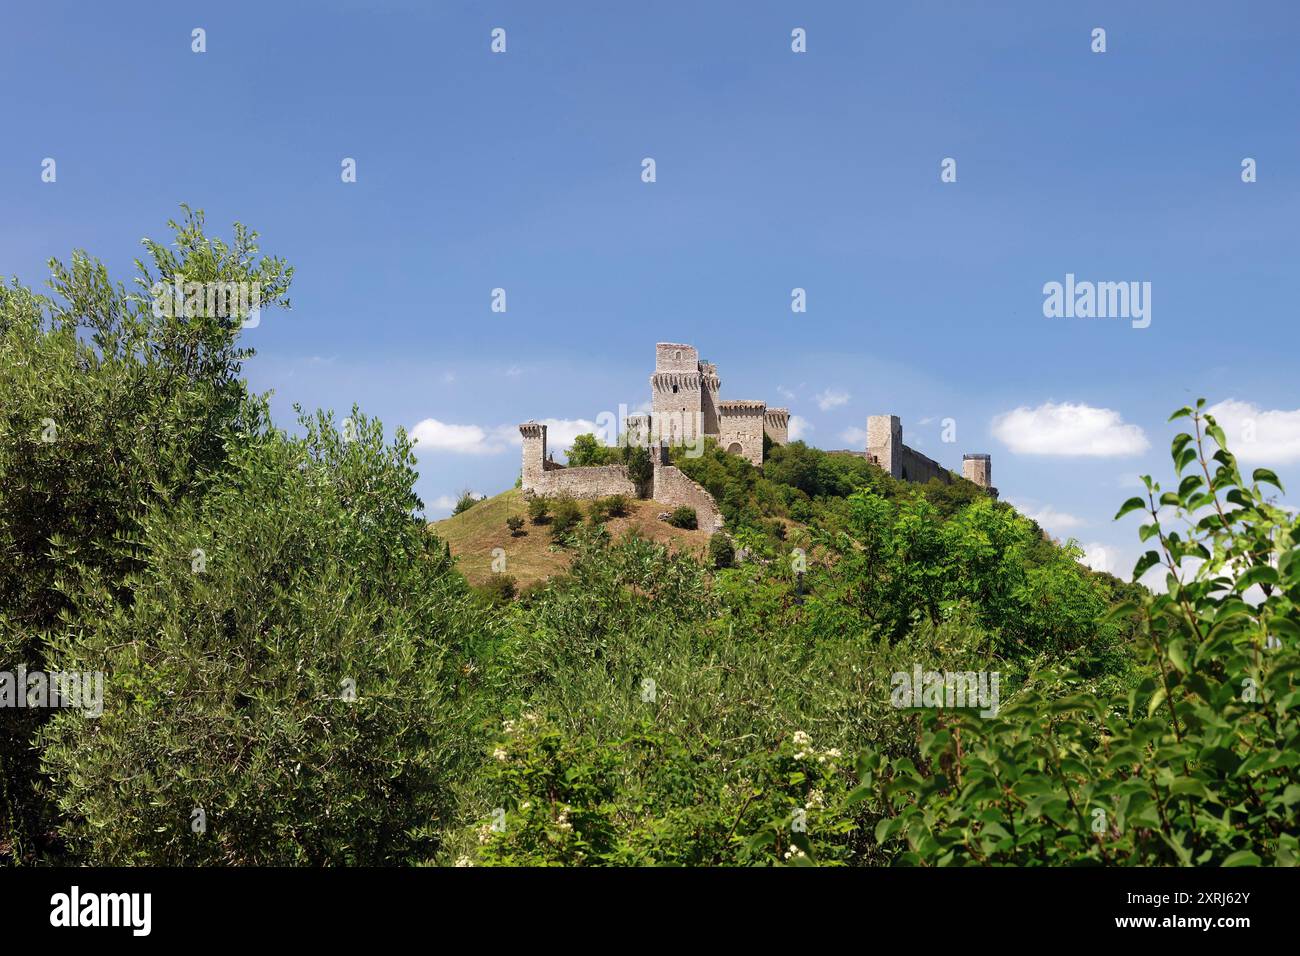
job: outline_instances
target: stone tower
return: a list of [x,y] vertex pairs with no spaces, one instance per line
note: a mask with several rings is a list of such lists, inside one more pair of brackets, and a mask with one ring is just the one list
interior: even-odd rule
[[902,478],[902,431],[900,418],[894,414],[881,416],[869,416],[867,428],[867,458],[895,478]]
[[700,366],[701,380],[701,406],[703,433],[708,436],[715,437],[719,435],[721,430],[719,404],[720,379],[716,367],[713,363],[701,362]]
[[735,454],[747,458],[755,467],[763,464],[763,440],[767,406],[762,401],[726,400],[719,403],[720,427],[719,445],[729,454]]
[[[699,361],[698,351],[692,346],[676,343],[656,343],[656,370],[650,377],[652,393],[652,425],[655,437],[666,439],[672,444],[692,441],[704,435],[704,415],[706,383]],[[716,382],[716,370],[712,376]]]
[[783,445],[788,443],[788,429],[790,414],[788,408],[770,408],[766,409],[764,421],[764,432],[774,445]]
[[989,454],[969,453],[963,455],[963,477],[972,482],[986,489],[991,488],[991,458]]
[[547,425],[533,421],[519,425],[522,441],[522,487],[531,488],[536,486],[545,470],[545,463],[547,444]]

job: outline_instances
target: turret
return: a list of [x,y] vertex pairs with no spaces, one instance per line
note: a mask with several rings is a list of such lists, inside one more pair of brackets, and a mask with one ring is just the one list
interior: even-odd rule
[[522,475],[521,486],[524,491],[529,491],[536,487],[544,471],[547,447],[547,425],[533,421],[518,425],[522,438]]

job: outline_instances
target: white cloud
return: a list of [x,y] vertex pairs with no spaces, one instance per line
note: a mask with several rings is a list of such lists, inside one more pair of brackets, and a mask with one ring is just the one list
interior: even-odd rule
[[827,411],[836,407],[846,405],[851,398],[850,394],[844,391],[829,388],[824,390],[816,396],[816,400],[821,411]]
[[1131,569],[1120,570],[1116,562],[1119,557],[1118,553],[1108,546],[1098,541],[1080,545],[1084,551],[1084,555],[1081,560],[1083,564],[1096,571],[1109,573],[1126,580]]
[[794,400],[797,396],[795,392],[783,386],[779,385],[778,384],[777,389],[778,394],[783,398],[787,400]]
[[857,427],[849,427],[839,433],[840,439],[845,442],[852,448],[860,447],[865,447],[867,440],[867,430]]
[[1041,527],[1054,531],[1080,527],[1086,523],[1083,519],[1056,509],[1050,505],[1043,505],[1030,501],[1018,501],[1007,498],[1007,502],[1027,517],[1037,522]]
[[[597,435],[598,440],[602,438],[601,429],[592,421],[583,419],[567,420],[548,418],[539,421],[548,426],[547,439],[548,454],[552,452],[559,454],[571,446],[575,438],[581,434],[591,433]],[[516,426],[513,444],[519,444],[520,440]]]
[[814,427],[808,420],[798,415],[791,415],[788,424],[788,434],[789,440],[794,441],[805,439]]
[[[415,425],[409,432],[418,454],[428,451],[456,454],[481,455],[498,454],[519,446],[521,441],[517,425],[480,426],[444,423],[432,418],[426,418]],[[578,434],[595,433],[599,430],[594,422],[583,419],[570,420],[549,418],[540,421],[548,427],[547,443],[549,452],[559,453],[569,447]]]
[[1224,430],[1231,451],[1241,460],[1267,464],[1285,464],[1300,460],[1300,409],[1290,411],[1261,409],[1255,404],[1229,398],[1206,409]]
[[449,495],[440,495],[432,504],[432,510],[439,511],[449,511],[454,508],[457,502],[457,497]]
[[426,418],[415,425],[409,432],[417,452],[438,451],[460,454],[496,454],[508,447],[500,440],[500,435],[476,425],[464,425],[444,423],[433,418]]
[[1024,406],[995,417],[992,424],[992,433],[1016,454],[1105,457],[1139,454],[1149,448],[1149,442],[1140,426],[1125,423],[1119,413],[1113,410],[1069,403],[1054,404],[1049,402],[1034,408]]

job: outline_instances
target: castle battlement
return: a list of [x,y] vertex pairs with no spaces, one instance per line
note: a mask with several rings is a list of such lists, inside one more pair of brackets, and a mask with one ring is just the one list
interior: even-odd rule
[[[744,457],[757,467],[762,465],[765,439],[775,445],[787,444],[791,417],[788,407],[770,407],[762,400],[721,399],[718,366],[700,359],[698,349],[686,343],[658,342],[655,347],[655,368],[649,378],[651,389],[651,413],[628,415],[625,424],[627,442],[634,445],[690,444],[712,437],[724,451]],[[866,458],[894,477],[919,483],[935,479],[948,483],[960,478],[953,471],[904,444],[901,420],[897,415],[877,415],[868,417],[866,450],[852,453]],[[595,475],[593,469],[571,468],[567,477],[542,477],[561,468],[546,458],[546,426],[530,421],[519,426],[524,445],[524,490],[544,494],[544,487],[559,481],[580,492],[589,484],[607,494],[619,483],[611,472]],[[981,453],[964,454],[961,477],[997,494],[991,483],[991,456]],[[662,450],[657,457],[656,469],[669,467],[662,459]]]

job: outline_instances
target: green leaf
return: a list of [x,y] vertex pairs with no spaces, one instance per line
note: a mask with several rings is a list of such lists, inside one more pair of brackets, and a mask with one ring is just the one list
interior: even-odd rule
[[1279,577],[1276,569],[1266,565],[1257,565],[1250,568],[1237,579],[1234,589],[1239,592],[1243,592],[1253,585],[1258,584],[1279,585]]
[[1148,503],[1143,499],[1139,497],[1132,497],[1125,502],[1116,514],[1113,520],[1118,520],[1127,514],[1137,510],[1142,510],[1146,508]]
[[1188,667],[1185,654],[1185,642],[1180,638],[1172,641],[1168,648],[1168,657],[1177,669],[1182,673],[1186,674],[1188,671]]
[[1155,550],[1149,550],[1136,563],[1133,573],[1133,580],[1138,580],[1149,569],[1160,563],[1160,556]]
[[1273,485],[1282,491],[1285,491],[1277,476],[1272,470],[1264,468],[1256,468],[1251,476],[1254,483],[1267,483]]
[[1221,865],[1225,867],[1248,866],[1259,866],[1262,862],[1259,856],[1253,852],[1248,850],[1240,850],[1235,852],[1225,859]]
[[1163,703],[1166,697],[1166,691],[1164,687],[1160,687],[1154,693],[1148,703],[1147,716],[1151,717],[1159,706]]

